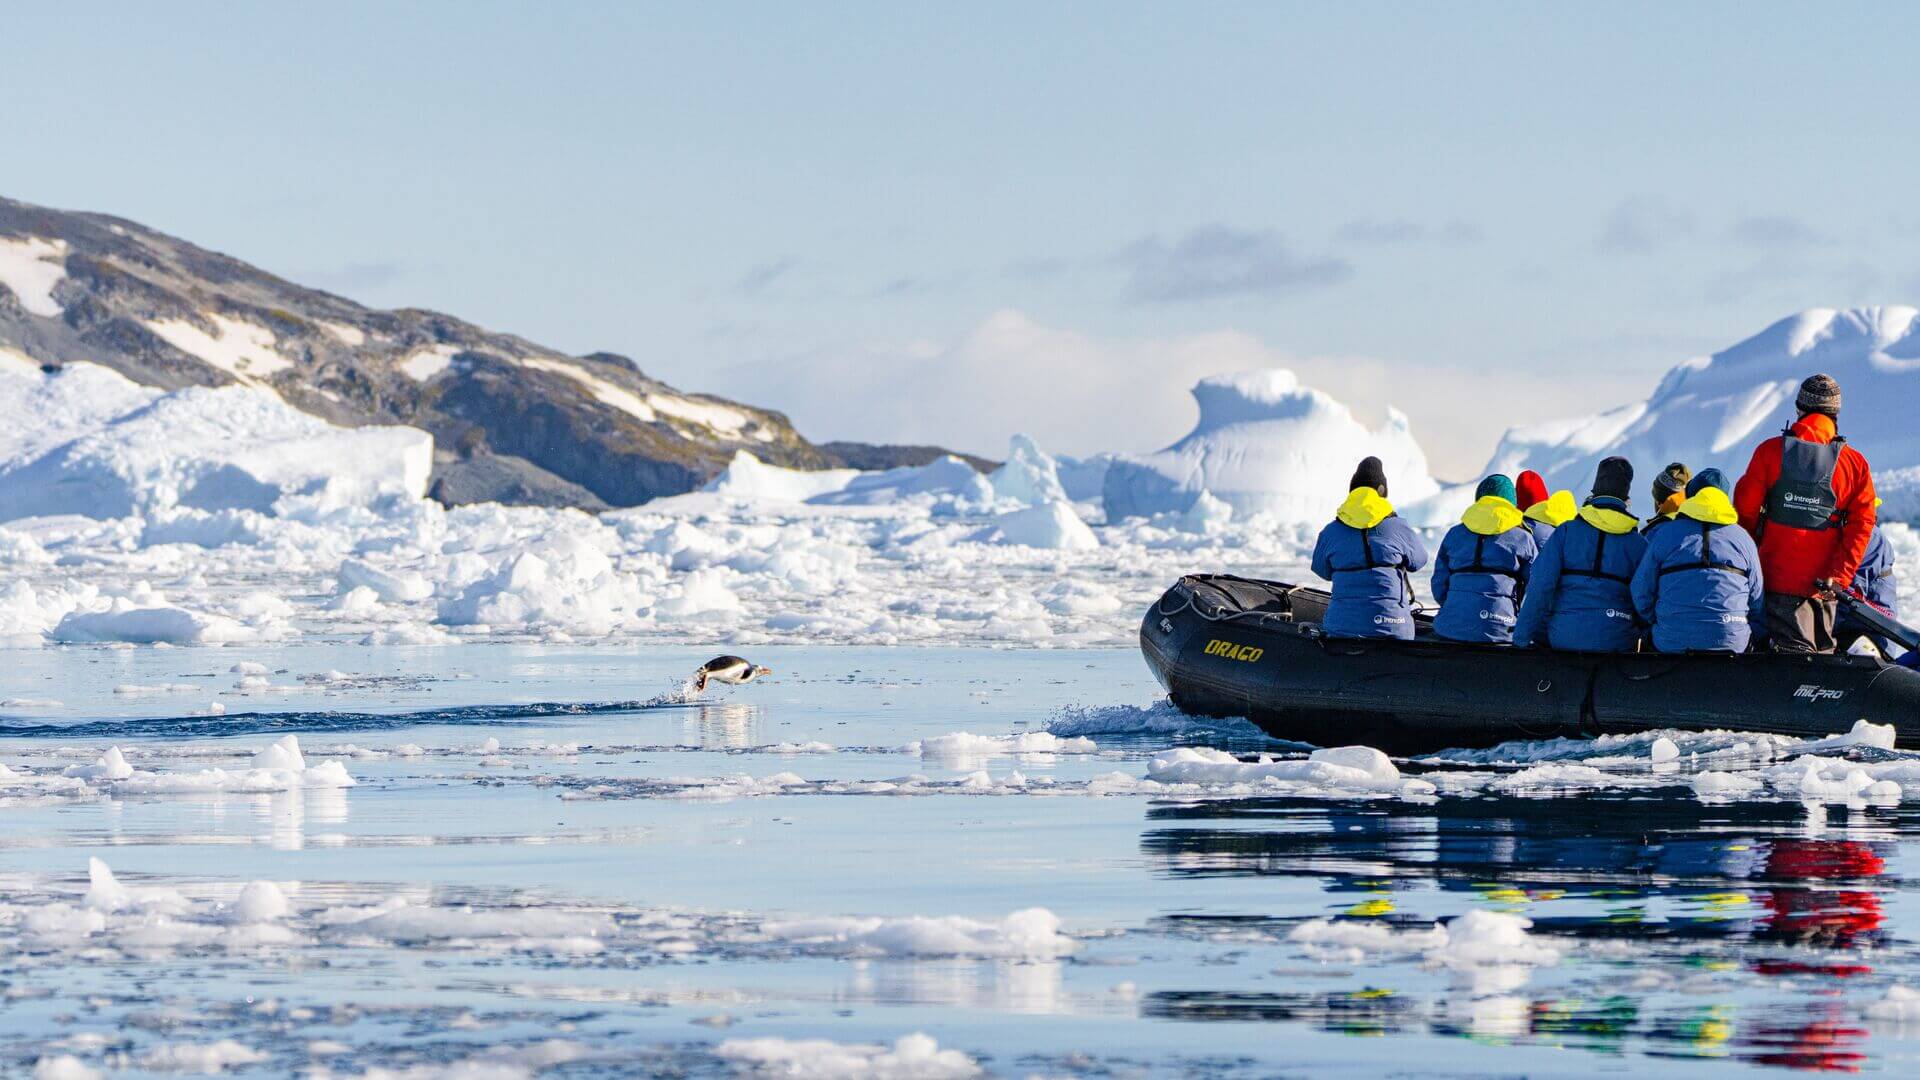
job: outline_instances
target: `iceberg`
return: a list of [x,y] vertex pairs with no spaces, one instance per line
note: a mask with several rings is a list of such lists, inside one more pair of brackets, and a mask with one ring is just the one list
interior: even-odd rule
[[1414,504],[1440,490],[1402,412],[1391,410],[1382,429],[1369,431],[1344,404],[1323,392],[1302,386],[1293,372],[1281,368],[1204,378],[1192,390],[1201,414],[1193,432],[1163,451],[1139,457],[1116,456],[1106,471],[1103,496],[1108,521],[1189,511],[1205,492],[1228,506],[1237,519],[1264,512],[1281,522],[1320,522],[1327,518],[1343,493],[1359,459],[1371,455],[1382,459],[1397,504]]
[[1872,463],[1886,519],[1920,519],[1920,427],[1914,423],[1915,403],[1920,401],[1920,311],[1906,305],[1847,309],[1813,309],[1778,321],[1760,333],[1711,356],[1688,360],[1671,369],[1649,398],[1593,415],[1512,428],[1504,435],[1485,471],[1512,473],[1528,467],[1540,472],[1552,487],[1585,492],[1600,458],[1617,454],[1633,460],[1639,478],[1633,495],[1644,512],[1644,480],[1670,461],[1684,461],[1695,472],[1714,465],[1736,480],[1744,471],[1754,447],[1792,422],[1797,385],[1808,375],[1824,371],[1839,380],[1844,395],[1839,429]]
[[421,499],[427,490],[433,459],[433,438],[423,431],[401,427],[341,428],[291,407],[270,390],[244,386],[191,387],[169,392],[142,387],[99,365],[80,363],[46,371],[15,364],[0,365],[0,413],[14,419],[0,439],[0,521],[66,514],[105,520],[180,508],[212,512],[244,511],[295,516],[372,503],[386,498]]

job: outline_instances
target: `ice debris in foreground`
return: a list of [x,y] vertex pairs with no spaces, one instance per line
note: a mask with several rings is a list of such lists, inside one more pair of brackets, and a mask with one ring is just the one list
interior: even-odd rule
[[1559,944],[1531,933],[1532,921],[1514,914],[1474,909],[1448,922],[1423,928],[1397,929],[1380,921],[1316,919],[1299,925],[1289,933],[1288,940],[1304,946],[1311,955],[1324,960],[1351,963],[1382,955],[1419,955],[1429,964],[1459,971],[1487,968],[1547,966],[1558,963],[1565,949]]
[[70,766],[58,771],[32,772],[11,768],[0,774],[0,796],[25,793],[81,799],[103,792],[116,796],[177,794],[207,792],[271,793],[303,789],[345,789],[357,784],[338,760],[307,763],[296,736],[287,735],[256,753],[244,769],[207,768],[193,772],[159,772],[135,768],[118,745],[110,747],[90,764]]
[[1428,781],[1403,777],[1388,755],[1370,747],[1351,746],[1312,751],[1306,760],[1276,760],[1260,754],[1254,761],[1243,761],[1226,752],[1207,748],[1176,748],[1155,756],[1149,765],[1146,778],[1160,783],[1249,784],[1278,793],[1332,794],[1341,792],[1390,794],[1408,798],[1433,797],[1437,788]]
[[1037,960],[1056,959],[1074,951],[1076,942],[1061,932],[1059,919],[1049,910],[1034,908],[1015,912],[1002,920],[984,921],[961,917],[849,918],[823,918],[766,923],[763,930],[772,938],[863,955],[900,956],[1010,958]]
[[980,1076],[983,1070],[975,1060],[958,1050],[941,1050],[935,1038],[916,1032],[896,1040],[892,1046],[842,1043],[823,1039],[796,1040],[779,1037],[726,1040],[716,1050],[717,1057],[758,1074],[808,1080],[950,1080]]

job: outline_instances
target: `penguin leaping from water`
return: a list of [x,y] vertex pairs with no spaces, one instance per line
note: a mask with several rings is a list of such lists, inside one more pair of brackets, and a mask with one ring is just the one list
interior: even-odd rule
[[755,665],[743,658],[731,655],[723,655],[710,660],[697,671],[694,678],[695,692],[704,692],[710,683],[718,683],[730,685],[741,685],[772,674],[771,668]]

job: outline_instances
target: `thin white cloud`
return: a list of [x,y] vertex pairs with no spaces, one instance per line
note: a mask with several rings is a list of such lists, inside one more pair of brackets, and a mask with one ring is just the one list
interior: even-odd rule
[[[1389,404],[1403,408],[1437,472],[1448,479],[1464,479],[1484,464],[1508,425],[1590,412],[1645,394],[1654,380],[1597,373],[1581,379],[1554,372],[1471,372],[1363,357],[1299,357],[1239,331],[1223,330],[1170,338],[1114,340],[1041,324],[1020,310],[997,311],[959,339],[826,348],[737,369],[723,380],[729,385],[754,384],[753,402],[784,410],[809,438],[938,444],[991,456],[1003,454],[1011,434],[1030,433],[1050,450],[1080,455],[1103,451],[1145,452],[1167,445],[1189,432],[1197,414],[1188,391],[1202,376],[1270,367],[1291,367],[1303,381],[1349,403],[1368,424],[1380,422]],[[1491,402],[1528,402],[1524,413],[1490,409]]]

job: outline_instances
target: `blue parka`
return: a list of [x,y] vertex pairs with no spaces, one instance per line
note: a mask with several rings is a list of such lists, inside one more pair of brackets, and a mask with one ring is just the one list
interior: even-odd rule
[[1577,510],[1572,492],[1564,490],[1553,493],[1547,498],[1534,503],[1523,512],[1528,529],[1535,542],[1537,550],[1544,551],[1547,542],[1558,529],[1576,516]]
[[1726,493],[1716,488],[1703,488],[1683,504],[1678,517],[1655,532],[1632,581],[1633,600],[1642,619],[1652,624],[1654,646],[1661,652],[1714,651],[1745,652],[1754,632],[1764,625],[1764,585],[1758,552],[1750,536],[1737,524],[1737,515]]
[[1533,564],[1514,639],[1519,646],[1537,645],[1562,650],[1600,653],[1633,651],[1642,633],[1631,593],[1631,582],[1649,542],[1637,530],[1638,523],[1617,499],[1603,498],[1584,505],[1575,520],[1559,528]]
[[1335,637],[1414,637],[1413,592],[1408,575],[1426,568],[1428,553],[1416,531],[1398,517],[1388,500],[1370,487],[1351,490],[1335,517],[1319,534],[1311,561],[1312,572],[1332,583],[1332,596],[1322,628]]
[[[1896,617],[1898,613],[1897,579],[1894,573],[1894,557],[1892,547],[1887,544],[1882,530],[1876,526],[1852,584],[1854,590]],[[1844,645],[1856,635],[1866,635],[1885,652],[1889,649],[1889,641],[1853,620],[1842,616],[1836,629],[1836,635]]]
[[1449,640],[1503,644],[1512,640],[1519,601],[1526,588],[1529,568],[1538,551],[1520,510],[1501,496],[1488,494],[1474,503],[1444,538],[1434,564],[1431,589],[1440,609],[1433,623],[1436,634]]

